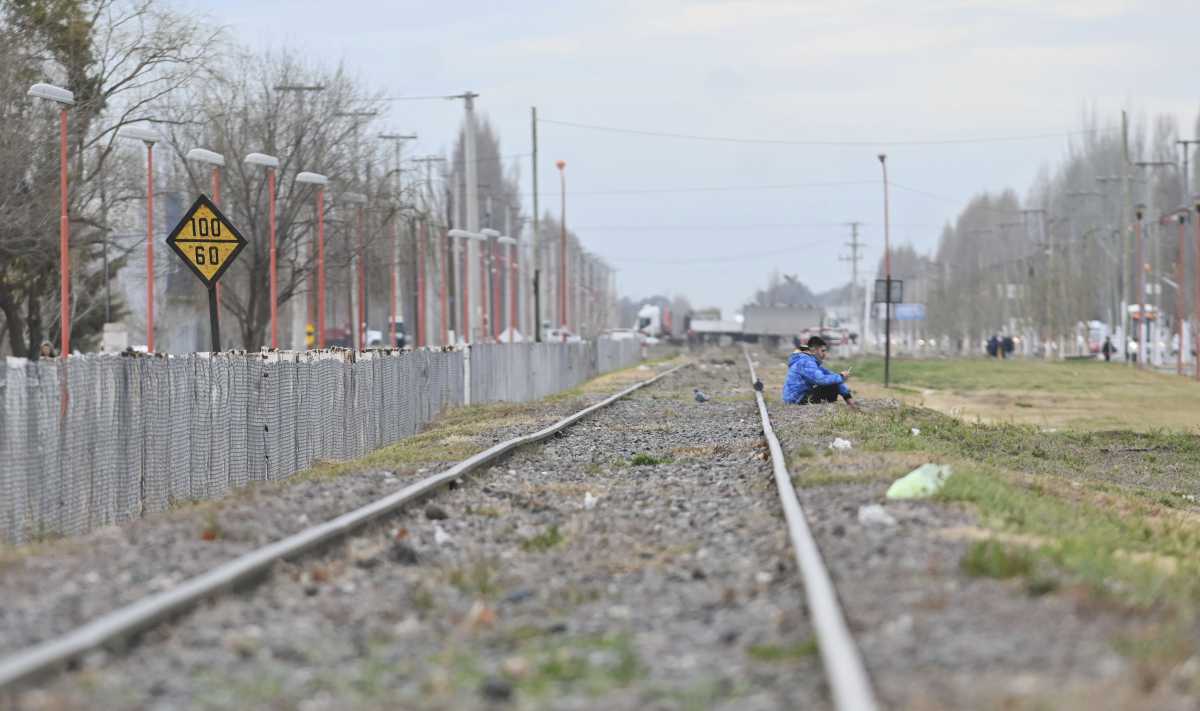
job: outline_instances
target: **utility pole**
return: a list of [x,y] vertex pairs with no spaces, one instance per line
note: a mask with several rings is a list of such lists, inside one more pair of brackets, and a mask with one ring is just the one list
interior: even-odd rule
[[[466,231],[479,233],[479,211],[477,166],[476,131],[474,109],[474,100],[480,95],[469,90],[462,94],[448,97],[450,99],[462,99],[464,103],[464,160],[466,216]],[[475,302],[469,305],[469,320],[473,322],[483,315],[475,306],[477,302],[481,308],[483,303],[481,289],[485,287],[475,270],[467,268],[467,275],[470,301]],[[466,260],[468,264],[475,260],[481,259],[482,252],[475,240],[468,240],[466,247]],[[473,333],[470,323],[464,325],[464,338],[469,341]],[[471,281],[480,281],[472,286]]]
[[540,287],[541,265],[540,237],[539,232],[539,206],[537,112],[537,107],[531,107],[532,161],[532,186],[533,234],[532,246],[533,258],[533,326],[536,342],[542,342],[541,311],[541,291]]

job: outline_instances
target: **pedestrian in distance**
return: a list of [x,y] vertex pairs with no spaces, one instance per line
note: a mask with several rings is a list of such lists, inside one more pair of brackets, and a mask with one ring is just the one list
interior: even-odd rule
[[993,336],[987,341],[986,348],[987,355],[992,358],[998,357],[1000,346],[1000,342],[997,335],[993,334]]
[[1111,357],[1116,351],[1115,347],[1112,343],[1110,337],[1106,336],[1106,337],[1101,349],[1105,362],[1111,362]]
[[840,395],[851,409],[857,409],[857,405],[852,400],[852,393],[845,383],[851,374],[849,370],[838,373],[831,372],[822,366],[828,352],[828,344],[821,336],[813,336],[808,339],[805,350],[797,349],[790,357],[787,377],[782,392],[783,401],[790,404],[835,403]]
[[55,352],[52,344],[48,341],[43,341],[40,346],[39,355],[40,358],[49,359],[55,358]]
[[1001,341],[1002,357],[1008,358],[1012,356],[1015,350],[1015,343],[1014,338],[1010,335],[1005,335]]

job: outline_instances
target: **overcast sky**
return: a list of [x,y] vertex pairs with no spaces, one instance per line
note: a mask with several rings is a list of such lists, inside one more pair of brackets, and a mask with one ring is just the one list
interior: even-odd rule
[[[1014,188],[1023,194],[1039,168],[1060,158],[1086,109],[1116,122],[1123,106],[1140,115],[1172,113],[1191,128],[1198,102],[1195,2],[1140,0],[839,0],[483,2],[426,3],[373,0],[290,0],[285,4],[255,0],[177,0],[228,28],[235,39],[258,49],[296,47],[330,62],[342,62],[355,76],[395,97],[478,91],[478,109],[498,128],[504,154],[519,162],[529,192],[530,106],[545,120],[646,132],[743,139],[739,141],[699,140],[596,130],[545,122],[539,126],[542,209],[559,210],[554,160],[567,161],[568,222],[586,244],[619,269],[619,288],[625,295],[684,294],[697,306],[719,305],[727,314],[750,298],[772,269],[795,274],[818,291],[848,282],[847,221],[862,221],[867,269],[873,270],[884,243],[878,152],[887,151],[892,190],[892,243],[911,242],[924,251],[935,246],[940,228],[976,190]],[[381,126],[420,133],[414,153],[440,152],[450,145],[462,115],[458,101],[395,102]],[[1022,138],[1035,138],[928,145],[919,142]]]

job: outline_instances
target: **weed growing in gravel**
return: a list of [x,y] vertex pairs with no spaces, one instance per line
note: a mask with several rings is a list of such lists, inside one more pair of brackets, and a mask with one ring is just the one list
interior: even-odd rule
[[562,543],[564,539],[559,530],[559,528],[556,524],[552,524],[539,534],[525,540],[521,544],[522,551],[531,552],[544,552]]
[[465,593],[478,595],[487,598],[495,595],[499,590],[497,569],[494,561],[483,559],[478,559],[466,565],[452,569],[447,574],[447,582]]
[[811,638],[805,641],[784,646],[776,645],[752,645],[747,648],[747,653],[752,659],[765,662],[786,662],[802,659],[816,655],[819,650],[815,638]]
[[667,464],[673,461],[670,457],[659,457],[646,453],[637,453],[630,459],[630,464],[634,466],[653,466],[661,464]]
[[551,695],[556,697],[569,690],[579,690],[591,696],[600,695],[612,689],[627,686],[643,674],[643,666],[630,639],[623,635],[573,638],[562,640],[540,640],[521,651],[530,662],[529,674],[515,680],[519,691],[536,696]]
[[972,542],[961,561],[961,565],[964,571],[973,576],[1006,579],[1030,574],[1034,566],[1033,556],[1026,550],[1015,546],[1011,547],[991,540]]

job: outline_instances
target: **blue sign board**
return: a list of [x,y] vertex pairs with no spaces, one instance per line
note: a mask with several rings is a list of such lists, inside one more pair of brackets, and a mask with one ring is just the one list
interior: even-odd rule
[[919,303],[901,303],[895,305],[895,319],[899,321],[908,321],[925,320],[925,304]]

